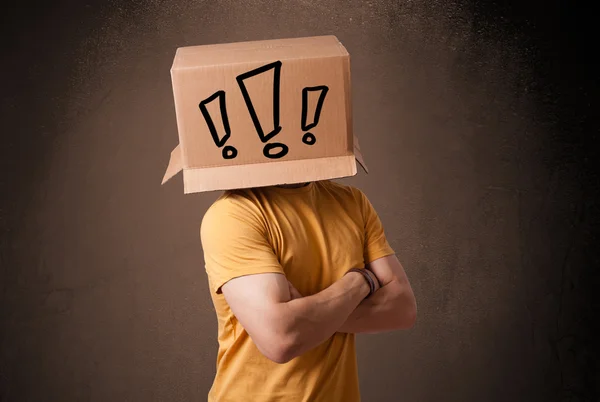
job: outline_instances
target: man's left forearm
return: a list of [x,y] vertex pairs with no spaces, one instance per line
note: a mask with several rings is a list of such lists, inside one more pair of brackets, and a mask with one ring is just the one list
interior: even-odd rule
[[372,296],[366,299],[357,307],[337,332],[350,333],[376,333],[385,332],[403,329],[407,329],[413,326],[416,318],[416,308],[413,294],[405,289],[399,281],[393,280],[381,288]]

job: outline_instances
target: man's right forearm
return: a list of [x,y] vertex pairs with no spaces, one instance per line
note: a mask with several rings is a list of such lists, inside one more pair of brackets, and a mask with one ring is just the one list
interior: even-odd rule
[[369,286],[360,273],[351,272],[344,276],[332,285],[317,294],[292,300],[288,302],[279,304],[281,308],[279,316],[282,321],[286,340],[285,355],[284,361],[290,360],[317,346],[333,335],[347,319],[354,310],[369,293]]

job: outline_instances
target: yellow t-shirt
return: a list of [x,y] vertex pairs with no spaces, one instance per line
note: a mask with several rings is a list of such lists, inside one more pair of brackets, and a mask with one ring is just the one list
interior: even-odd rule
[[267,187],[225,192],[207,211],[201,224],[201,237],[210,289],[218,320],[218,351],[216,376],[208,397],[209,402],[305,402],[356,402],[360,398],[354,334],[337,333],[317,347],[285,364],[274,363],[262,355],[231,311],[221,291],[221,286],[229,280],[243,275],[272,272],[285,274],[288,280],[305,296],[320,292],[339,279],[352,267],[361,267],[374,260],[394,253],[389,244],[378,216],[365,194],[356,188],[328,181],[319,181],[297,188]]

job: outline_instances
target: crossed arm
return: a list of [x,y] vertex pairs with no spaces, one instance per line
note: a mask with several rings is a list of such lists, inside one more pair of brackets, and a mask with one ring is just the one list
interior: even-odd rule
[[260,351],[269,359],[278,363],[284,363],[317,346],[337,332],[356,333],[373,333],[411,328],[416,320],[416,303],[412,289],[402,266],[395,255],[379,258],[365,267],[375,274],[381,285],[381,289],[365,300],[370,288],[360,273],[349,273],[327,288],[317,294],[305,297],[294,296],[295,291],[283,274],[271,273],[249,275],[236,278],[223,285],[222,291],[232,311],[253,340]]
[[361,302],[358,306],[349,316],[337,332],[356,333],[376,333],[410,328],[415,324],[417,311],[415,296],[406,274],[396,255],[386,256],[369,263],[366,268],[375,274],[380,283],[381,287],[375,294]]

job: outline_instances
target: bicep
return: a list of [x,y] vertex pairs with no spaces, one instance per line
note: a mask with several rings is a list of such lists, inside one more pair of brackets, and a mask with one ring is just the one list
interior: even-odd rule
[[278,316],[281,310],[281,305],[291,299],[287,279],[283,274],[275,273],[263,273],[241,276],[233,279],[225,283],[222,287],[222,292],[232,312],[259,348],[264,349],[275,340],[272,337],[277,333],[277,326],[280,321]]
[[389,283],[393,280],[408,284],[408,279],[404,269],[397,256],[394,254],[379,258],[367,264],[367,268],[371,270],[377,277],[382,285],[383,286]]
[[201,227],[201,240],[204,253],[205,267],[211,286],[211,290],[218,293],[222,292],[222,285],[236,278],[255,274],[276,273],[282,274],[283,270],[272,248],[267,235],[265,225],[251,208],[237,203],[222,200],[209,209],[205,215]]
[[374,296],[371,302],[371,306],[379,304],[383,308],[386,325],[391,325],[391,329],[408,329],[414,325],[416,318],[416,302],[413,290],[405,272],[401,264],[396,255],[391,255],[374,260],[366,266],[373,271],[380,281],[383,287]]

